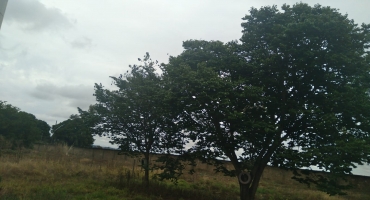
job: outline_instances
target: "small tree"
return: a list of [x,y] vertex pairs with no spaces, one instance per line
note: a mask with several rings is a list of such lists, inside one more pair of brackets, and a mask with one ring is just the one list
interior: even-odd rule
[[91,131],[89,127],[86,123],[84,118],[83,118],[79,115],[71,115],[69,119],[57,124],[52,126],[52,131],[53,135],[51,137],[52,141],[59,143],[64,143],[70,146],[83,147],[90,147],[94,143],[94,139]]
[[110,136],[112,144],[118,144],[122,152],[133,156],[140,155],[144,156],[145,181],[149,184],[149,177],[150,153],[175,153],[177,148],[182,148],[181,138],[171,137],[171,133],[177,132],[175,117],[171,116],[170,107],[166,102],[169,94],[164,90],[161,76],[155,73],[155,67],[158,62],[153,62],[147,52],[142,61],[144,65],[136,65],[130,66],[131,71],[120,77],[111,77],[118,90],[111,91],[103,88],[102,84],[95,84],[95,95],[98,103],[93,106],[96,112],[94,130],[96,134]]

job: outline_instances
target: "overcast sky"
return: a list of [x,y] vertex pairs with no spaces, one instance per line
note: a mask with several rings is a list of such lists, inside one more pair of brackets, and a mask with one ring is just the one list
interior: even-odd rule
[[[70,115],[77,113],[77,106],[87,110],[89,105],[95,103],[94,93],[94,83],[101,83],[105,86],[110,87],[111,81],[109,76],[117,76],[127,70],[130,64],[139,64],[137,58],[142,58],[146,51],[150,53],[152,58],[161,62],[168,62],[168,55],[175,56],[182,52],[182,42],[189,39],[218,40],[225,42],[241,39],[241,18],[246,15],[251,7],[259,8],[263,6],[276,4],[279,8],[285,3],[292,5],[298,1],[288,0],[140,0],[9,0],[0,32],[0,100],[5,101],[27,112],[34,114],[37,118],[45,121],[51,125],[68,119]],[[339,9],[343,14],[347,13],[350,19],[354,19],[356,23],[370,23],[370,0],[328,0],[314,1],[304,1],[312,6],[317,3]],[[98,139],[97,144],[106,144],[106,140]]]

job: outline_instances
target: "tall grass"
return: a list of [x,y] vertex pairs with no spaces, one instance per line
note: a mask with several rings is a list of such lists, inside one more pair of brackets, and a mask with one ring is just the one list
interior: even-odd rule
[[[215,200],[238,199],[238,187],[236,178],[228,177],[213,173],[212,167],[200,163],[196,168],[196,173],[192,175],[185,173],[176,185],[170,182],[162,182],[152,179],[148,187],[142,180],[143,174],[138,161],[128,157],[115,155],[115,151],[111,153],[102,150],[72,149],[66,146],[42,146],[31,150],[23,151],[21,155],[13,152],[0,152],[0,200],[9,199],[33,199],[37,200],[50,199],[134,199],[173,200],[177,199],[188,200],[192,199]],[[258,199],[316,199],[321,200],[356,199],[370,199],[370,195],[366,188],[350,191],[349,196],[341,197],[331,197],[325,194],[309,188],[290,179],[291,173],[280,169],[268,168],[263,175],[257,194]]]

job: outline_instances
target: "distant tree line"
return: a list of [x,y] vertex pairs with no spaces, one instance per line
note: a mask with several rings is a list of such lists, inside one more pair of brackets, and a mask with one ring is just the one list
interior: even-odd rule
[[[240,200],[254,199],[262,174],[267,164],[293,170],[296,181],[310,185],[315,184],[319,190],[324,191],[331,195],[344,194],[342,190],[349,186],[340,182],[356,165],[370,162],[370,101],[368,92],[370,87],[370,58],[369,54],[370,34],[370,25],[366,24],[359,25],[334,9],[317,5],[313,7],[303,3],[298,3],[292,6],[282,5],[282,12],[275,6],[268,6],[258,9],[252,8],[242,24],[243,32],[240,42],[234,41],[226,43],[216,41],[190,40],[183,43],[184,51],[179,55],[170,57],[168,64],[161,64],[151,59],[148,53],[140,60],[142,64],[130,66],[131,70],[117,77],[111,77],[117,90],[105,89],[102,84],[95,84],[96,104],[91,106],[88,111],[79,110],[81,115],[85,116],[93,134],[105,135],[111,138],[111,142],[119,145],[122,152],[135,155],[140,154],[145,158],[145,180],[149,182],[149,153],[159,153],[163,155],[159,160],[164,171],[159,178],[173,178],[181,174],[186,160],[191,162],[195,157],[215,166],[215,170],[224,174],[237,177],[240,187]],[[321,170],[329,173],[325,176],[310,176],[308,171],[298,170],[316,165]],[[234,169],[227,169],[219,159],[231,160]],[[172,154],[179,155],[175,159]]]
[[51,127],[44,121],[38,119],[32,114],[22,111],[18,108],[4,101],[0,101],[0,149],[32,148],[34,144],[38,143],[49,144],[65,144],[70,146],[83,147],[90,147],[94,142],[92,133],[80,115],[71,115],[70,118],[60,123],[56,124]]
[[33,146],[37,142],[42,142],[46,143],[50,142],[50,126],[44,121],[38,119],[33,115],[29,113],[22,111],[18,108],[9,104],[4,101],[0,101],[0,149],[11,148],[19,148],[24,147],[29,148]]

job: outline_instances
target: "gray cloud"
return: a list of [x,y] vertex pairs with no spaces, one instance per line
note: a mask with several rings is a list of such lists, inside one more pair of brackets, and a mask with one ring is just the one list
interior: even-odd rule
[[34,91],[33,91],[29,94],[37,99],[44,100],[66,99],[74,103],[69,103],[73,105],[78,105],[78,102],[83,102],[88,101],[90,102],[94,100],[93,95],[93,87],[91,86],[77,85],[68,86],[70,85],[59,87],[53,84],[49,83],[43,83],[45,84],[40,84],[35,87]]
[[68,28],[74,26],[71,22],[59,9],[55,8],[48,8],[43,4],[36,0],[17,0],[15,1],[9,1],[6,10],[5,14],[4,21],[12,22],[16,22],[21,24],[25,30],[30,30],[35,31],[49,29],[53,29]]
[[71,114],[77,114],[77,107],[87,110],[89,106],[95,102],[95,98],[93,95],[94,90],[92,86],[78,85],[72,85],[58,86],[49,82],[44,82],[46,83],[39,84],[35,87],[32,90],[29,95],[36,99],[31,102],[37,102],[38,106],[37,112],[31,112],[37,114],[38,116],[38,112],[49,124],[54,124],[55,120],[62,121],[69,118]]
[[86,37],[81,37],[76,39],[70,43],[73,48],[82,49],[87,49],[91,47],[92,45],[92,40],[90,38]]
[[31,91],[31,96],[32,96],[38,99],[43,100],[53,100],[55,99],[54,95],[40,91],[33,91],[32,93]]
[[[56,107],[58,108],[53,109],[52,111],[48,113],[54,120],[58,120],[60,122],[62,121],[57,119],[68,119],[70,115],[73,115],[71,114],[76,113],[77,109],[71,110],[73,109],[63,109]],[[74,112],[71,112],[72,111]]]

